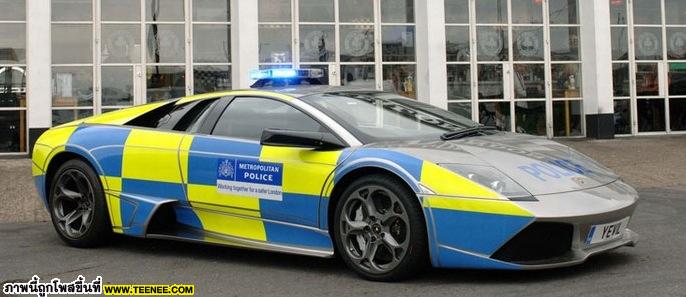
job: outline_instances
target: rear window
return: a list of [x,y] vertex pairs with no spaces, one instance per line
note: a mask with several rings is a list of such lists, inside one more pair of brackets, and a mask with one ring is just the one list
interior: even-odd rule
[[208,99],[206,100],[200,100],[179,105],[175,105],[176,102],[172,102],[138,117],[130,121],[127,125],[134,126],[160,129],[165,130],[186,131],[197,122],[201,115],[207,111],[217,99]]

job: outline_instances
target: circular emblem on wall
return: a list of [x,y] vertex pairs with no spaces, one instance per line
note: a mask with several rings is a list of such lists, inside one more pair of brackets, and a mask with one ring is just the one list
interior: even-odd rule
[[541,42],[536,33],[532,31],[523,31],[518,34],[516,42],[517,42],[517,48],[521,56],[529,56],[527,57],[537,56],[540,54],[541,46]]
[[130,55],[130,51],[135,50],[130,48],[131,45],[135,43],[134,38],[131,33],[126,30],[117,30],[111,34],[104,44],[105,48],[103,51],[103,60],[106,61],[109,59],[116,59],[118,62],[124,59],[128,62]]
[[639,53],[643,56],[648,56],[659,55],[659,40],[657,36],[652,32],[642,32],[638,37],[638,49]]
[[343,45],[346,53],[352,56],[358,57],[363,56],[371,52],[372,48],[372,42],[371,38],[367,34],[367,32],[357,31],[352,31],[346,35]]
[[305,54],[310,57],[313,57],[320,61],[327,61],[326,39],[327,35],[322,31],[316,30],[312,31],[305,35],[303,42],[303,46],[305,51]]
[[669,50],[672,55],[681,56],[682,56],[686,55],[686,33],[684,32],[677,32],[672,34],[669,40]]
[[478,37],[479,43],[479,47],[483,54],[491,56],[497,56],[503,49],[504,43],[501,36],[499,32],[489,31],[480,31]]

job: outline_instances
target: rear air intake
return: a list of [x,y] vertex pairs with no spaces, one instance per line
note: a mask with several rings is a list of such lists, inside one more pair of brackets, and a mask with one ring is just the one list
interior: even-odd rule
[[572,224],[548,222],[534,222],[518,234],[492,255],[492,259],[523,264],[529,264],[533,262],[548,260],[563,256],[571,250],[571,246],[573,234],[573,228]]

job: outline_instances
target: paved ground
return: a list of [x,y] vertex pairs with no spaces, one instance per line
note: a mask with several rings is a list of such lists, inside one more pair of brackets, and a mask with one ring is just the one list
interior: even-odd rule
[[[641,241],[636,248],[624,248],[593,258],[582,266],[538,272],[510,272],[431,269],[413,281],[393,284],[374,283],[361,280],[351,273],[338,261],[154,240],[143,240],[119,237],[111,246],[92,250],[68,248],[61,243],[48,223],[0,223],[0,282],[18,279],[27,279],[37,273],[42,279],[58,277],[68,281],[81,273],[89,279],[101,274],[107,283],[195,283],[198,296],[273,296],[337,296],[341,295],[368,296],[442,296],[449,295],[474,296],[686,296],[686,197],[686,137],[661,137],[626,139],[607,141],[565,141],[579,150],[598,159],[624,176],[627,181],[637,187],[643,199],[630,226],[641,235]],[[45,217],[35,201],[27,201],[35,198],[26,177],[30,172],[26,160],[0,160],[0,222],[41,220]]]

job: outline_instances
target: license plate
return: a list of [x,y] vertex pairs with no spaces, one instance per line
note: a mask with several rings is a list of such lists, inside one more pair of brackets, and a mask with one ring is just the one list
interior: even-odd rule
[[621,220],[605,224],[595,225],[592,226],[586,238],[586,244],[594,244],[613,240],[621,237],[629,221],[629,216]]

